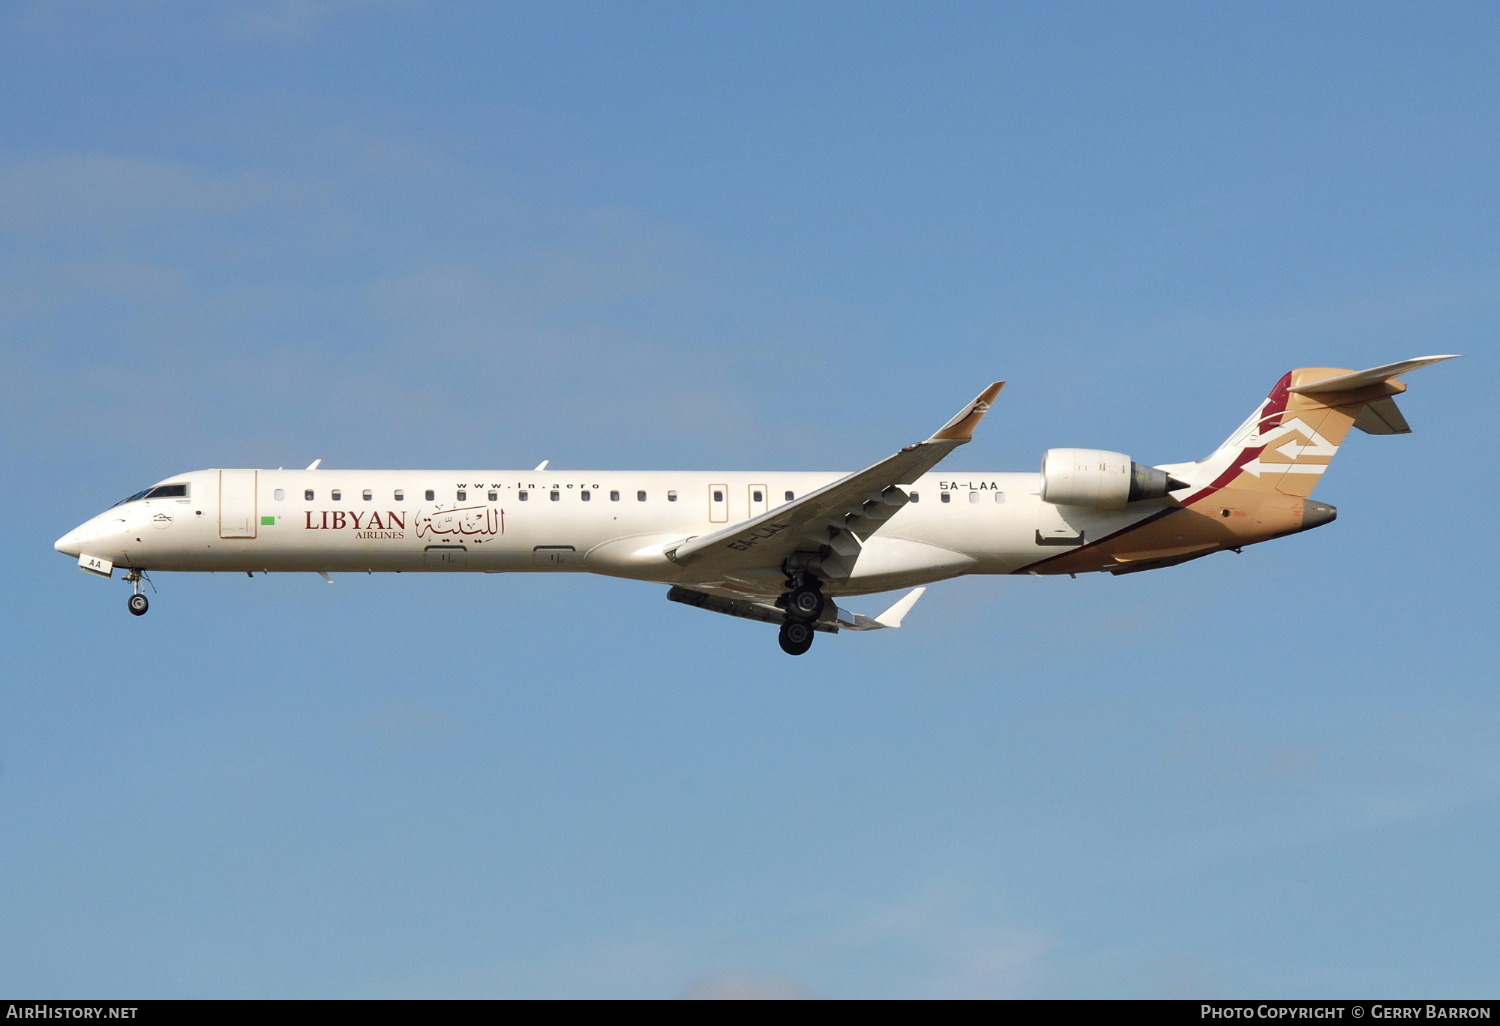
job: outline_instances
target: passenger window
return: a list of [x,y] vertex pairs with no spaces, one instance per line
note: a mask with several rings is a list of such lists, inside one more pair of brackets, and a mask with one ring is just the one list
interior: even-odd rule
[[552,489],[550,493],[550,499],[555,502],[560,500],[560,491],[556,489]]
[[488,501],[493,502],[498,501],[498,493],[494,491],[489,491],[487,497]]
[[337,489],[331,490],[331,500],[336,502],[341,500],[341,490]]
[[284,489],[277,488],[273,493],[275,501],[284,501],[285,495]]
[[1005,502],[1005,494],[1002,492],[994,492],[994,503],[1001,504]]
[[394,501],[400,502],[404,500],[404,491],[400,489],[396,489],[393,494]]
[[677,492],[669,490],[667,494],[667,499],[669,502],[673,502],[677,501]]
[[918,503],[920,500],[920,494],[914,491],[909,494],[909,498],[911,503]]
[[714,502],[723,502],[723,494],[722,490],[714,490],[712,497]]
[[310,489],[304,490],[304,500],[310,502],[314,500],[314,490]]
[[458,490],[456,493],[456,497],[457,501],[467,501],[467,492],[464,490]]
[[612,490],[610,493],[610,501],[619,501],[620,497],[620,492],[616,490]]
[[591,500],[592,493],[588,490],[582,491],[580,496],[581,500],[586,502]]
[[971,491],[969,494],[969,502],[972,504],[977,504],[980,500],[981,496],[978,491]]
[[647,495],[646,491],[642,490],[637,492],[637,497],[638,501],[643,502],[647,501]]
[[755,490],[752,494],[752,498],[754,502],[759,503],[763,501],[763,492],[759,490]]
[[425,491],[425,497],[427,501],[435,501],[435,491],[430,489]]
[[365,501],[372,501],[373,497],[373,492],[369,489],[362,490],[362,499]]
[[941,502],[946,503],[952,502],[951,501],[952,496],[950,492],[942,492],[940,498]]
[[518,499],[523,502],[529,500],[529,492],[525,490],[518,491]]
[[794,493],[789,490],[785,492],[785,501],[792,501],[794,497]]

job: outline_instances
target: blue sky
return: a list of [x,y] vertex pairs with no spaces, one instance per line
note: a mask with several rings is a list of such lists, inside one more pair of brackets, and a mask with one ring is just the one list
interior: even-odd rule
[[[5,530],[10,588],[0,726],[0,993],[56,997],[727,996],[1483,996],[1496,990],[1500,784],[1494,630],[1494,344],[1500,282],[1500,14],[1492,4],[1272,3],[180,3],[8,3],[0,17],[0,468],[25,509]],[[106,504],[175,472],[215,466],[577,467],[854,469],[930,432],[991,379],[1012,383],[954,469],[1032,470],[1048,446],[1102,446],[1156,463],[1204,456],[1295,365],[1358,367],[1447,351],[1466,358],[1411,375],[1410,437],[1353,437],[1317,497],[1340,506],[1337,524],[1291,539],[1131,578],[961,580],[934,587],[899,631],[828,639],[794,662],[766,627],[667,604],[662,588],[594,578],[161,575],[149,617],[127,616],[124,587],[80,575],[50,543]]]

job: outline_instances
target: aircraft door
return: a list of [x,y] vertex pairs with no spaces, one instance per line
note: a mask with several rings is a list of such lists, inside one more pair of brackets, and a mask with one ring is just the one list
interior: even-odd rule
[[256,492],[258,480],[258,470],[221,470],[219,485],[219,536],[224,539],[256,538],[257,534],[257,504]]
[[728,484],[710,484],[709,489],[709,497],[710,523],[728,523]]
[[749,514],[752,518],[768,511],[769,486],[762,484],[753,484],[748,487],[749,505]]

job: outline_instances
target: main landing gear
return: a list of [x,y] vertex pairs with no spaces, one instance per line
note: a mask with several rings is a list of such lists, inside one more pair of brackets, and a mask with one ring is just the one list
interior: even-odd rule
[[786,618],[780,628],[778,641],[783,651],[791,655],[805,654],[811,647],[815,634],[814,625],[826,609],[827,601],[821,591],[821,583],[817,577],[809,573],[788,574],[788,591],[781,603],[786,612]]
[[805,621],[788,618],[781,626],[778,640],[783,651],[791,655],[805,654],[811,647],[815,632],[811,624]]
[[124,579],[132,584],[133,592],[126,603],[130,613],[136,616],[144,615],[149,610],[149,601],[143,590],[143,581],[150,581],[143,570],[134,569],[125,574]]

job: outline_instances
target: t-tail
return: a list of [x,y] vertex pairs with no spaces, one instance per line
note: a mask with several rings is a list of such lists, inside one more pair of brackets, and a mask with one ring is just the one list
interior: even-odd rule
[[1224,489],[1278,494],[1303,500],[1311,495],[1352,427],[1373,434],[1409,433],[1410,429],[1395,400],[1407,387],[1398,376],[1427,365],[1454,358],[1444,355],[1413,359],[1361,371],[1320,367],[1297,368],[1282,377],[1254,413],[1210,456],[1196,462],[1161,467],[1189,487],[1175,493],[1182,505],[1193,505]]

